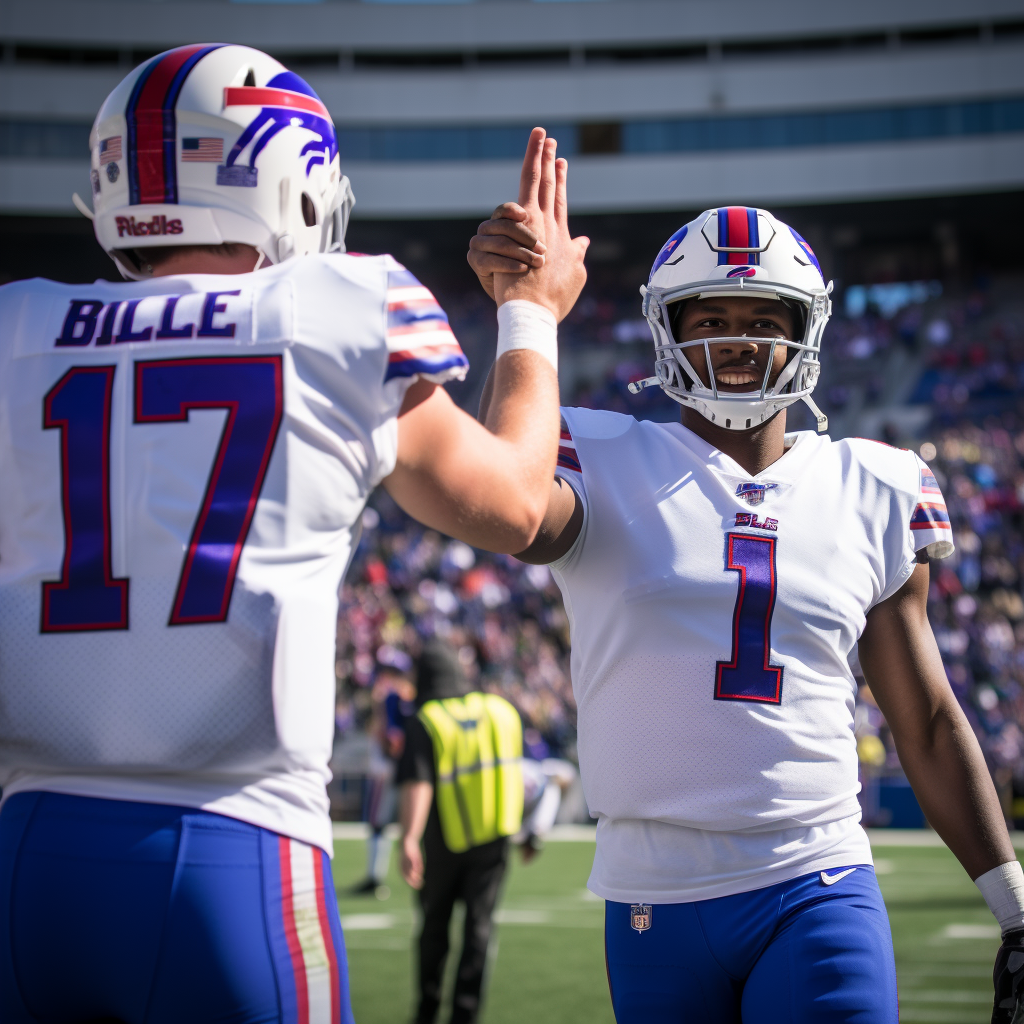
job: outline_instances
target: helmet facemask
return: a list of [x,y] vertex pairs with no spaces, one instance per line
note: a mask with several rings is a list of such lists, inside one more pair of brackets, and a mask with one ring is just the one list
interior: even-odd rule
[[[827,429],[827,420],[809,397],[820,375],[819,355],[823,331],[831,313],[830,286],[825,287],[816,258],[808,245],[798,234],[766,211],[734,206],[706,212],[674,234],[660,252],[643,293],[643,312],[651,328],[655,346],[655,376],[629,386],[634,393],[656,383],[676,402],[695,409],[708,420],[726,429],[741,431],[756,428],[796,401],[804,401],[816,418],[819,432]],[[794,315],[793,337],[758,330],[680,341],[674,321],[687,301],[714,298],[783,302]],[[752,343],[769,348],[763,376],[744,391],[723,390],[713,371],[712,346],[731,343],[746,346]],[[687,356],[690,349],[702,349],[708,372],[707,384]],[[787,350],[786,358],[773,379],[776,356],[780,346]]]
[[[813,296],[793,288],[777,287],[769,291],[752,288],[742,279],[725,282],[718,281],[685,287],[654,296],[645,311],[654,336],[657,380],[663,390],[678,403],[695,408],[713,422],[728,429],[745,430],[758,426],[792,403],[809,398],[820,373],[819,354],[822,332],[830,305],[827,296]],[[803,328],[796,338],[724,335],[680,342],[675,335],[673,314],[687,299],[734,297],[771,299],[797,305],[802,314]],[[720,390],[712,371],[711,346],[731,342],[745,345],[753,342],[771,347],[761,384],[749,392],[727,392]],[[709,384],[705,384],[685,353],[692,348],[702,349],[708,369]],[[785,345],[789,354],[776,379],[771,381],[776,349]]]

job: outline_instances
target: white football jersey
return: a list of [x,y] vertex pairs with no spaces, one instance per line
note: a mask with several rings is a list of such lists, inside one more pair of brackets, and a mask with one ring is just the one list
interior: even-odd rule
[[897,591],[914,570],[918,549],[940,558],[952,552],[950,524],[934,477],[914,453],[865,440],[835,441],[806,432],[788,435],[785,455],[755,478],[680,423],[641,422],[617,413],[565,408],[558,472],[578,491],[585,509],[584,529],[570,552],[552,566],[571,621],[573,686],[578,706],[580,770],[589,807],[599,820],[597,853],[590,887],[613,900],[684,901],[740,892],[840,864],[871,862],[859,821],[857,756],[853,725],[856,686],[851,665],[868,610]]
[[0,288],[0,780],[5,796],[31,788],[202,807],[331,849],[325,786],[333,736],[337,590],[356,546],[365,499],[396,464],[399,410],[407,387],[421,374],[439,382],[464,375],[467,363],[436,300],[411,274],[388,256],[310,255],[244,276],[187,275],[126,284],[65,285],[37,279]]

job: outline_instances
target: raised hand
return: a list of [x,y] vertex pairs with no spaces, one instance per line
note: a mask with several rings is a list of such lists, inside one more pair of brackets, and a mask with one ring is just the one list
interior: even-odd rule
[[496,209],[490,220],[482,223],[470,244],[468,259],[486,291],[499,305],[512,299],[524,299],[544,305],[561,321],[573,306],[586,280],[586,272],[583,261],[589,241],[584,235],[572,240],[568,232],[566,195],[567,161],[556,158],[556,140],[548,139],[543,129],[535,128],[531,134],[523,164],[518,203],[504,203]]

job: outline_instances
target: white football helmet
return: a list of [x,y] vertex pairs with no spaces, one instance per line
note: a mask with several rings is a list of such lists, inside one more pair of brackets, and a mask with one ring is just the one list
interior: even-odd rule
[[241,45],[197,44],[170,49],[133,70],[107,98],[97,116],[90,136],[95,236],[126,278],[141,278],[132,251],[152,246],[208,245],[239,241],[254,246],[271,264],[306,252],[344,251],[344,234],[354,200],[347,177],[341,175],[335,127],[325,106],[305,81],[264,52]]
[[[654,336],[657,376],[629,385],[633,393],[656,383],[677,402],[696,409],[709,420],[728,429],[746,430],[766,421],[788,405],[803,399],[815,416],[819,433],[827,429],[827,419],[810,398],[820,372],[819,355],[822,333],[831,313],[831,281],[826,288],[817,259],[808,244],[798,233],[765,210],[743,207],[727,207],[706,211],[671,236],[655,260],[647,286],[641,288],[644,312]],[[711,364],[709,344],[750,339],[722,337],[681,342],[674,336],[671,306],[688,298],[758,296],[786,302],[802,313],[795,338],[763,340],[772,347],[762,385],[754,392],[720,393],[711,373],[709,386],[704,385],[683,352],[689,347],[703,347],[709,368]],[[769,380],[775,350],[780,344],[790,349],[787,361],[774,384]]]

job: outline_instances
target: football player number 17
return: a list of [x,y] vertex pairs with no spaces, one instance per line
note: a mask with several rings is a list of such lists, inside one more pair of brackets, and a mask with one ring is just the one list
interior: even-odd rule
[[740,533],[731,533],[727,535],[726,569],[738,573],[739,581],[737,598],[733,617],[732,654],[729,662],[718,661],[716,667],[715,699],[748,701],[777,704],[781,702],[783,667],[771,666],[771,622],[777,594],[776,559],[776,538]]
[[[243,544],[247,536],[283,414],[282,361],[280,355],[254,357],[204,357],[135,362],[133,396],[134,424],[187,422],[191,409],[225,409],[227,416],[206,487],[184,555],[178,585],[169,614],[169,626],[225,621]],[[42,427],[59,431],[65,549],[60,580],[42,584],[41,628],[43,633],[127,629],[129,579],[113,577],[111,553],[110,466],[111,410],[116,366],[88,366],[69,369],[45,395]]]

